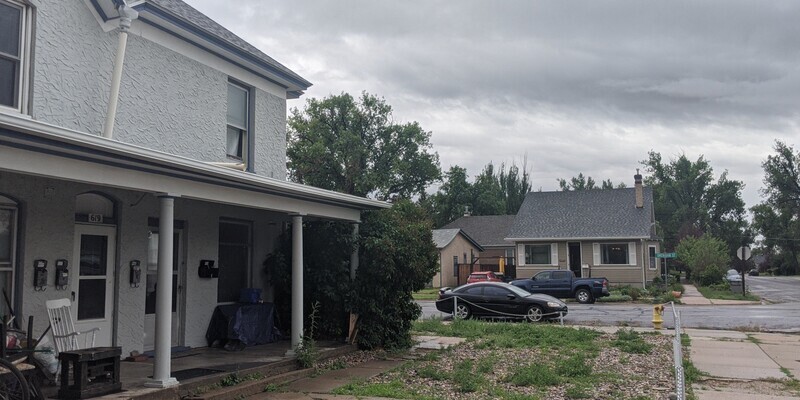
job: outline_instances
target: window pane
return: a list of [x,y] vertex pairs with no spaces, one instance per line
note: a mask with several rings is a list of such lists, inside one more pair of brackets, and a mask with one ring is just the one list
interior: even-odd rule
[[4,58],[5,57],[0,56],[0,104],[9,107],[16,107],[16,89],[18,81],[17,66],[18,62]]
[[238,86],[228,83],[228,105],[227,118],[228,124],[236,126],[240,128],[247,128],[247,114],[248,92],[244,89]]
[[78,310],[78,320],[91,319],[105,318],[106,292],[106,283],[104,279],[81,279],[79,283]]
[[628,264],[628,257],[627,252],[628,248],[627,244],[601,244],[602,256],[602,264]]
[[526,245],[526,264],[550,264],[550,245]]
[[499,297],[505,297],[509,294],[511,294],[510,292],[502,288],[494,287],[486,287],[484,290],[484,295],[486,296]]
[[0,52],[19,57],[19,51],[21,11],[20,9],[9,5],[0,3]]
[[107,236],[93,235],[81,235],[80,256],[80,276],[101,276],[106,275],[107,265]]
[[[10,298],[12,295],[12,275],[11,271],[0,271],[0,289],[4,289]],[[5,301],[4,300],[0,305],[0,317],[10,314]]]
[[230,126],[227,127],[226,149],[226,153],[229,155],[241,158],[242,154],[244,134],[243,130]]
[[0,209],[0,262],[10,262],[12,242],[11,228],[12,214],[11,210]]

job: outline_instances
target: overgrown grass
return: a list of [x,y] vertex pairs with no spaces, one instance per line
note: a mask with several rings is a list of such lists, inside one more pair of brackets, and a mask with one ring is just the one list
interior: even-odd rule
[[412,293],[412,297],[416,300],[434,300],[438,299],[439,293],[439,288],[426,288],[419,291]]
[[624,352],[634,354],[649,354],[652,350],[652,345],[643,340],[640,334],[633,330],[621,329],[617,331],[617,338],[612,343],[613,346],[617,347]]
[[423,400],[436,400],[433,397],[425,396],[407,387],[401,380],[396,379],[386,383],[367,383],[363,380],[359,380],[352,382],[333,390],[331,394],[349,395],[359,397],[377,397],[400,398],[410,399],[411,398]]
[[714,285],[712,286],[697,286],[698,291],[705,297],[709,299],[735,300],[761,301],[760,297],[749,293],[744,296],[740,293],[733,293],[723,285]]
[[480,349],[529,348],[539,348],[544,350],[583,351],[589,355],[595,354],[598,350],[594,342],[596,338],[600,336],[599,332],[584,328],[573,328],[550,325],[519,323],[487,323],[483,321],[467,320],[456,320],[449,324],[445,324],[440,320],[425,320],[414,322],[413,332],[422,334],[429,333],[443,336],[462,337],[474,341],[480,340],[476,347]]

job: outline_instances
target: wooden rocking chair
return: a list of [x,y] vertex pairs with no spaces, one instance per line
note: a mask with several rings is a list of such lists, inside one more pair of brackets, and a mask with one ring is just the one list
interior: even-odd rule
[[[84,332],[76,332],[71,312],[71,301],[66,298],[62,299],[52,300],[46,301],[46,306],[53,335],[55,349],[57,353],[68,351],[80,350],[94,347],[97,332],[101,329],[93,328]],[[81,335],[85,335],[82,340],[78,340]]]

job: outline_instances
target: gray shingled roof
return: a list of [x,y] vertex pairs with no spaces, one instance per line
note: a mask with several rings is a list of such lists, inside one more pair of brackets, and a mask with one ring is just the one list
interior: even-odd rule
[[171,14],[224,41],[243,51],[265,63],[270,65],[287,76],[290,80],[295,80],[298,84],[306,88],[313,85],[299,75],[264,53],[208,17],[195,9],[181,0],[146,0],[149,2],[165,10]]
[[442,249],[452,242],[459,233],[460,233],[480,251],[483,251],[483,248],[476,241],[463,231],[460,229],[457,228],[453,229],[440,229],[432,230],[432,239],[435,245],[438,249]]
[[505,240],[512,225],[516,217],[515,215],[493,215],[491,216],[464,216],[444,226],[443,229],[447,229],[458,228],[462,229],[477,242],[483,247],[501,246],[506,247],[513,246],[513,243]]
[[600,238],[653,238],[651,217],[653,212],[652,189],[646,186],[643,190],[644,198],[644,208],[635,208],[635,188],[618,189],[546,192],[534,192],[528,193],[506,238],[513,239]]

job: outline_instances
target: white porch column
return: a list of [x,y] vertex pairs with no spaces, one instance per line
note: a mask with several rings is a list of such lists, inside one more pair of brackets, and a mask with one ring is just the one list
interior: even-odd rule
[[159,195],[160,207],[159,226],[158,260],[156,302],[155,345],[155,354],[153,379],[144,384],[148,387],[164,388],[177,385],[178,381],[171,376],[171,322],[172,314],[171,310],[173,267],[174,203],[175,195]]
[[350,259],[350,277],[351,281],[355,281],[357,271],[359,267],[359,248],[358,244],[359,232],[359,224],[354,222],[353,227],[353,238],[355,245],[352,253]]
[[304,331],[303,300],[303,215],[294,215],[292,218],[292,295],[291,318],[291,349],[286,353],[293,356],[295,348],[301,344]]

